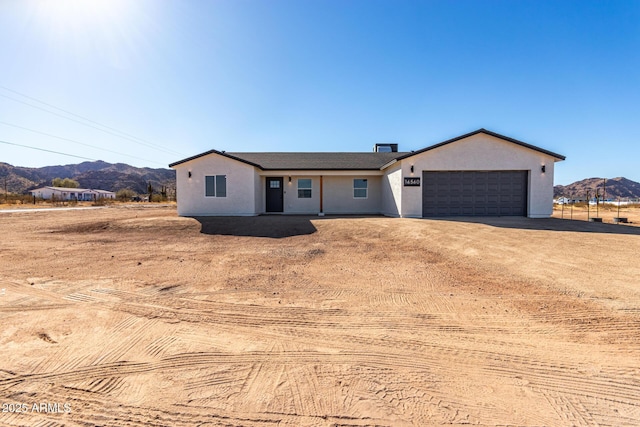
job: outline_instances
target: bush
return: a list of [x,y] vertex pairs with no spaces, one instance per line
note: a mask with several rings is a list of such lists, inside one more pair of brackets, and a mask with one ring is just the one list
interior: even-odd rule
[[130,189],[122,189],[116,192],[116,196],[117,200],[124,202],[133,200],[133,198],[137,196],[136,192]]
[[105,206],[113,204],[115,201],[114,199],[106,198],[98,198],[92,202],[92,206]]
[[[29,204],[33,203],[33,196],[31,195],[9,193],[7,194],[0,194],[0,204],[7,204],[11,205],[18,204]],[[43,200],[41,199],[36,199],[38,202]]]

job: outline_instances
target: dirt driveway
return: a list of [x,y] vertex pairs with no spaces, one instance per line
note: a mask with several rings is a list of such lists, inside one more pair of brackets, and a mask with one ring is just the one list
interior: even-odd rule
[[0,426],[139,426],[418,426],[466,424],[492,426],[640,425],[640,228],[607,224],[517,218],[436,220],[348,217],[179,218],[171,207],[135,206],[86,211],[61,211],[2,214],[0,223]]

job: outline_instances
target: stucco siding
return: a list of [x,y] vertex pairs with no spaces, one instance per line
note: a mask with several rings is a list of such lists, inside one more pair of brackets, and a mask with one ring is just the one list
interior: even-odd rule
[[395,217],[400,216],[401,209],[402,189],[402,172],[401,163],[396,163],[386,170],[382,180],[382,206],[381,213],[387,216]]
[[[478,134],[408,158],[401,161],[402,177],[408,177],[413,176],[420,177],[423,170],[432,171],[455,171],[474,170],[481,171],[504,170],[522,170],[529,171],[528,203],[528,217],[549,217],[552,213],[552,209],[554,158],[549,155],[520,146],[486,134]],[[402,217],[420,217],[422,213],[422,206],[421,187],[402,187],[401,213]],[[542,174],[541,165],[545,165],[546,171]],[[412,176],[410,169],[413,164],[415,170]]]
[[265,205],[264,194],[263,190],[265,185],[264,177],[260,176],[257,172],[254,175],[254,214],[258,215],[265,212]]
[[[212,154],[176,166],[178,215],[186,216],[239,215],[243,216],[256,214],[255,176],[256,172],[254,167],[216,154]],[[226,197],[205,197],[205,176],[226,175]],[[191,178],[187,175],[191,171]]]
[[[288,175],[284,177],[284,212],[294,214],[318,214],[320,211],[320,176],[301,176],[291,175],[291,181],[289,181],[289,177]],[[300,179],[311,179],[311,198],[300,198],[298,195],[298,185]]]
[[[324,176],[324,212],[328,214],[380,214],[382,210],[382,176],[359,175],[361,176]],[[368,186],[367,191],[367,198],[354,198],[354,179],[367,179]]]

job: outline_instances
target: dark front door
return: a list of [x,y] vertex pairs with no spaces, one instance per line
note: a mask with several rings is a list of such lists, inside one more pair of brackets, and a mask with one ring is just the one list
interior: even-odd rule
[[283,212],[283,177],[266,177],[266,212]]

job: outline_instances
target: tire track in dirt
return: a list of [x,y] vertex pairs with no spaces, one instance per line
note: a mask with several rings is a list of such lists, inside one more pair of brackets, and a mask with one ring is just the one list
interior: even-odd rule
[[188,391],[204,389],[208,389],[219,386],[226,386],[230,388],[237,388],[236,393],[246,386],[247,378],[251,373],[253,366],[246,366],[238,365],[233,368],[225,368],[221,370],[216,370],[214,373],[200,376],[197,380],[190,381],[184,385],[185,390]]
[[[206,324],[207,323],[237,325],[246,328],[288,327],[297,328],[331,329],[333,328],[363,330],[405,331],[407,323],[416,323],[416,319],[421,319],[421,323],[412,327],[428,327],[445,332],[460,331],[471,333],[477,332],[474,327],[462,327],[450,325],[442,325],[437,314],[426,315],[407,313],[399,313],[392,311],[378,311],[374,314],[359,312],[355,313],[345,309],[311,309],[295,307],[271,308],[250,306],[250,310],[241,303],[225,309],[215,309],[211,303],[206,310],[196,310],[188,306],[177,308],[150,303],[137,303],[133,301],[129,301],[112,306],[112,310],[118,310],[139,317]],[[508,333],[506,329],[494,332]]]
[[165,354],[169,349],[178,339],[177,337],[173,336],[165,336],[157,339],[152,342],[145,347],[145,351],[149,356],[157,357]]
[[567,425],[598,425],[587,412],[587,419],[583,415],[569,399],[563,395],[555,392],[540,390],[540,392],[545,398],[560,420]]
[[92,296],[80,293],[73,293],[65,296],[64,299],[75,302],[94,302],[98,300],[97,298]]
[[121,360],[134,348],[141,345],[140,342],[150,337],[153,327],[158,321],[145,319],[136,319],[136,321],[126,328],[121,327],[120,329],[110,335],[110,337],[106,340],[110,343],[119,343],[111,346],[106,352],[95,355],[92,364],[97,364],[113,362]]
[[587,377],[578,374],[574,371],[568,371],[549,368],[544,370],[537,367],[530,367],[525,365],[512,367],[496,366],[489,366],[481,368],[486,371],[510,378],[523,378],[533,387],[562,393],[569,396],[573,395],[598,398],[634,406],[640,407],[640,384],[636,381],[629,381],[615,380],[610,377]]
[[112,332],[112,334],[117,334],[131,327],[135,324],[140,321],[140,319],[134,316],[127,316],[121,321],[112,327],[110,328]]
[[[236,313],[231,318],[235,319],[239,316],[243,318],[243,323],[246,324],[246,317],[244,314]],[[261,325],[265,324],[264,319],[260,319],[260,320],[256,322],[256,325]],[[273,323],[280,324],[279,321],[283,320],[278,318],[275,322],[274,320]],[[360,328],[364,325],[363,324],[359,324],[354,327]],[[504,362],[504,355],[501,356],[502,362]],[[445,332],[447,330],[453,330],[455,329],[450,329],[444,328]],[[295,326],[300,327],[300,322],[296,322],[299,323]],[[286,321],[285,324],[289,323],[291,322]],[[221,319],[217,318],[218,322]],[[306,322],[302,324],[306,325]],[[518,371],[522,373],[522,370]],[[315,323],[314,321],[314,326],[316,326]]]
[[148,363],[140,362],[126,362],[122,361],[113,363],[83,367],[62,372],[52,372],[17,375],[11,378],[0,380],[0,390],[7,390],[20,384],[35,383],[39,383],[53,380],[66,383],[71,382],[81,382],[85,380],[98,379],[106,377],[124,376],[129,375],[143,373],[153,370],[153,366]]
[[53,372],[17,375],[0,380],[0,388],[6,389],[22,383],[38,382],[55,380],[69,382],[93,379],[99,380],[108,377],[118,377],[148,372],[156,370],[195,369],[204,366],[226,364],[240,364],[255,365],[247,381],[247,387],[251,388],[255,377],[259,375],[264,363],[285,365],[335,363],[347,364],[356,363],[371,363],[371,359],[381,359],[383,367],[408,367],[419,370],[426,369],[423,364],[413,359],[396,360],[390,361],[386,355],[372,355],[365,353],[346,353],[332,354],[312,352],[287,352],[283,354],[267,352],[249,352],[237,354],[231,353],[213,353],[191,353],[172,355],[155,362],[136,362],[120,361],[87,366],[64,372]]
[[[551,390],[557,390],[571,394],[573,390],[583,396],[597,397],[603,395],[612,400],[619,400],[623,397],[626,404],[635,405],[640,404],[640,383],[634,379],[637,375],[637,369],[630,367],[626,370],[609,368],[603,368],[602,378],[586,378],[579,373],[580,365],[568,365],[562,366],[552,365],[530,358],[495,352],[472,350],[453,346],[449,347],[418,342],[413,349],[419,352],[414,356],[420,357],[427,367],[427,354],[433,366],[437,366],[439,360],[449,360],[455,364],[459,363],[470,366],[480,366],[492,376],[511,378],[525,378],[533,384]],[[383,347],[391,349],[398,347],[398,342],[391,340],[385,344],[385,339],[368,340],[355,335],[351,341],[360,345],[364,351],[368,346],[372,349]],[[308,333],[304,334],[313,342],[314,337]],[[387,357],[398,357],[392,353],[385,353]],[[371,366],[380,366],[380,362],[376,361]]]
[[73,370],[79,367],[87,364],[87,360],[91,356],[85,355],[76,356],[77,349],[71,346],[66,347],[62,347],[51,356],[43,360],[32,369],[32,373],[42,373],[54,371],[66,371]]
[[5,293],[2,297],[10,302],[6,305],[0,306],[0,312],[18,312],[59,309],[67,307],[72,304],[57,293],[37,287],[32,284],[22,283],[11,281],[3,281],[0,287],[6,289]]
[[101,378],[91,381],[88,385],[87,390],[93,393],[108,394],[117,389],[121,387],[124,381],[121,377],[104,377],[106,378]]
[[[242,319],[243,326],[247,324],[246,319],[246,315],[243,313],[223,313],[232,319],[232,323],[238,323]],[[295,328],[303,328],[309,324],[306,322],[300,322],[298,321],[293,323]],[[261,316],[257,316],[260,320],[254,323],[254,325],[263,325],[270,322],[265,322],[265,319]],[[279,318],[275,319],[271,318],[271,324],[282,324],[283,319]],[[587,396],[593,396],[595,389],[591,388],[584,391]],[[443,331],[460,331],[463,330],[451,327],[444,327]],[[333,322],[329,323],[325,322],[322,326],[331,325],[336,325],[338,322]],[[366,324],[358,324],[353,327],[362,328]],[[389,329],[388,320],[390,319],[385,319],[386,324],[384,328]],[[349,315],[338,312],[343,318]],[[317,327],[317,322],[312,322],[314,328]],[[286,320],[283,324],[288,324],[292,322]],[[219,314],[218,312],[216,320],[220,321]],[[569,379],[567,384],[571,383],[574,379]],[[371,329],[370,322],[367,322],[366,325],[369,325],[369,329]],[[516,371],[522,373],[523,369],[522,368]],[[278,313],[280,318],[283,313]],[[502,358],[502,362],[504,362],[504,355]],[[634,387],[633,392],[637,391]],[[313,311],[317,313],[318,309]],[[306,310],[307,314],[310,310]],[[468,331],[468,327],[464,329]],[[239,307],[233,306],[237,309]],[[344,327],[344,324],[340,325]],[[524,372],[527,372],[525,368]],[[614,392],[609,394],[615,394]],[[570,385],[565,387],[570,387]]]
[[[219,412],[207,407],[192,405],[182,405],[172,404],[160,408],[145,406],[135,406],[118,402],[110,402],[94,394],[75,391],[76,396],[68,399],[71,407],[73,418],[71,419],[64,414],[40,414],[36,413],[18,414],[13,414],[9,417],[1,417],[8,414],[0,414],[0,421],[4,427],[22,427],[26,425],[60,426],[69,425],[88,426],[86,425],[155,426],[190,427],[194,425],[207,426],[234,426],[261,427],[282,425],[284,415],[261,413],[250,411],[237,412],[231,411]],[[57,389],[58,393],[48,392],[35,392],[31,398],[37,401],[58,401],[61,393],[71,391],[66,389]],[[315,425],[329,425],[326,421],[318,417]],[[62,421],[51,420],[56,417]]]

